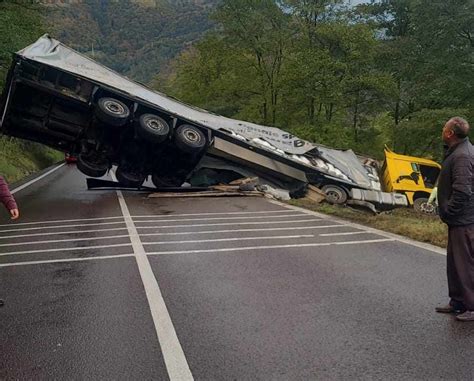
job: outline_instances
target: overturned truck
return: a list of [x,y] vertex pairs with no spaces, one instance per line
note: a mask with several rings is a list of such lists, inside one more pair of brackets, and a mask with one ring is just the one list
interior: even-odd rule
[[86,176],[97,177],[104,176],[113,165],[117,166],[116,177],[124,186],[139,187],[150,176],[155,187],[178,186],[191,177],[196,170],[208,166],[217,168],[238,167],[272,179],[288,189],[294,190],[309,183],[320,187],[333,202],[342,203],[349,199],[358,202],[370,202],[382,210],[407,205],[405,195],[382,192],[376,169],[363,163],[352,151],[339,151],[307,142],[279,129],[227,118],[185,104],[130,80],[122,76],[45,35],[33,44],[15,54],[0,104],[0,131],[4,134],[42,143],[64,152],[77,155],[77,166]]

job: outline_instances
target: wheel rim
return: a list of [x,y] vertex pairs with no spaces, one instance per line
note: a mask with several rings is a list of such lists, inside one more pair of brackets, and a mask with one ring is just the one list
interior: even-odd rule
[[198,143],[201,142],[202,138],[200,134],[193,129],[187,128],[183,131],[183,136],[190,142],[194,143]]
[[111,113],[118,116],[121,115],[125,114],[125,109],[121,104],[114,101],[109,100],[104,102],[104,107]]
[[153,118],[150,118],[146,120],[146,126],[150,129],[155,131],[160,132],[164,130],[164,126],[162,122],[157,119]]
[[434,214],[436,210],[436,209],[434,205],[427,202],[422,202],[420,205],[420,209],[423,213],[430,214]]
[[344,201],[344,196],[341,190],[332,187],[328,187],[325,191],[326,196],[329,201],[333,203],[340,203],[343,199]]

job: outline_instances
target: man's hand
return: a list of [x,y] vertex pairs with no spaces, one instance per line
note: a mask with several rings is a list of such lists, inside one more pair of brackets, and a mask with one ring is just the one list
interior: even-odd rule
[[11,209],[10,212],[12,221],[13,220],[14,220],[18,219],[20,214],[19,215],[19,210],[17,209]]

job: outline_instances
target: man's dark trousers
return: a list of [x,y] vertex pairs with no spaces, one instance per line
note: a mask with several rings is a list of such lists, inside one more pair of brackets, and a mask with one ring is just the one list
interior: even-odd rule
[[474,311],[474,224],[464,226],[453,226],[449,227],[447,255],[447,270],[449,293],[452,302],[461,302],[467,310]]

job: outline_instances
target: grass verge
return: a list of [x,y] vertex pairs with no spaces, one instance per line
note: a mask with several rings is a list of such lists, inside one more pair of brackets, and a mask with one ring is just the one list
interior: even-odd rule
[[0,174],[10,183],[15,182],[31,174],[54,164],[64,158],[63,154],[59,152],[39,144],[24,141],[4,136],[0,136]]
[[327,204],[327,203],[318,204],[309,200],[303,199],[290,200],[289,204],[329,215],[334,216],[367,226],[392,233],[401,235],[415,240],[428,243],[445,248],[447,245],[447,226],[436,216],[421,215],[410,209],[404,208],[396,209],[392,211],[374,215],[347,207]]

